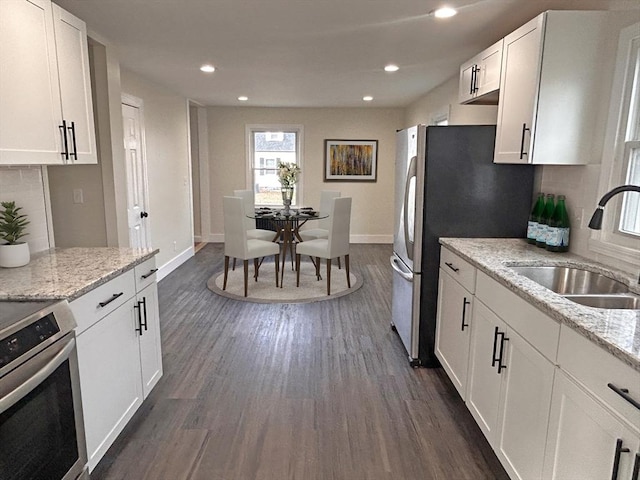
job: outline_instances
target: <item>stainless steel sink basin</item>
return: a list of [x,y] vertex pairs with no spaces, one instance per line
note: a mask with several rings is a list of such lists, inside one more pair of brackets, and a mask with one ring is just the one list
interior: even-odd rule
[[556,266],[515,266],[509,267],[517,273],[524,276],[545,287],[561,295],[601,295],[627,293],[629,289],[625,284],[601,274],[577,268]]
[[632,294],[619,294],[617,295],[565,295],[565,298],[585,306],[606,309],[636,309],[640,310],[640,297]]

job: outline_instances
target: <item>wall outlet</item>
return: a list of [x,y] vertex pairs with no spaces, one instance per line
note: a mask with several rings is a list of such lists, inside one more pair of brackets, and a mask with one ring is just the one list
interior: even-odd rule
[[177,241],[173,241],[173,251],[176,252],[177,250]]
[[76,204],[82,204],[84,203],[83,196],[83,190],[79,188],[75,189],[73,189],[73,203]]

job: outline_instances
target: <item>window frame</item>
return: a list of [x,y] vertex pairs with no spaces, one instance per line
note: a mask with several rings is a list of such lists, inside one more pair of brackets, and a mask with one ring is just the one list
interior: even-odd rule
[[[245,124],[245,154],[246,188],[253,190],[255,188],[254,177],[254,133],[265,132],[296,132],[296,153],[297,163],[303,173],[300,174],[299,180],[294,191],[295,199],[293,205],[303,205],[304,191],[302,178],[304,173],[303,160],[304,130],[303,124]],[[263,204],[266,206],[277,206],[282,204],[269,205]]]
[[[636,23],[621,30],[619,37],[611,99],[604,145],[598,199],[612,188],[626,183],[629,163],[625,157],[631,108],[632,104],[633,84],[637,58],[632,56],[634,49],[634,42],[640,42],[640,23]],[[622,210],[623,194],[613,197],[607,205],[601,230],[592,230],[588,243],[589,250],[614,257],[636,266],[640,266],[640,239],[635,235],[619,231]],[[636,115],[640,106],[640,102],[636,101]],[[585,215],[591,215],[592,211],[586,211]]]

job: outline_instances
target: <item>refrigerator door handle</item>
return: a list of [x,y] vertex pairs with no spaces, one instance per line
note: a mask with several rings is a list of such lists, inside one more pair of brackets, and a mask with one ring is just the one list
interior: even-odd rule
[[[411,181],[416,175],[416,169],[417,155],[411,158],[405,183],[404,198],[404,231],[405,245],[407,253],[407,257],[411,260],[413,260],[413,252],[414,242],[409,239],[413,237],[413,231],[411,237],[409,230],[409,208],[415,208],[415,205],[409,205],[409,198]],[[415,218],[411,223],[413,229]]]
[[393,269],[404,279],[410,282],[413,282],[413,276],[412,272],[408,272],[402,269],[402,268],[398,260],[395,256],[391,256],[390,258],[390,262]]

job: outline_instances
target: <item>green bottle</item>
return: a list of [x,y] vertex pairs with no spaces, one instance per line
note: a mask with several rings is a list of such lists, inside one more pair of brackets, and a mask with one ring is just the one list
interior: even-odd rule
[[545,203],[543,211],[538,220],[539,225],[537,230],[536,239],[536,246],[543,248],[547,247],[546,246],[546,240],[548,225],[549,220],[553,214],[555,207],[555,198],[554,194],[547,194]]
[[527,231],[527,242],[531,244],[536,244],[537,232],[539,227],[538,220],[544,209],[544,193],[539,192],[536,202],[534,204],[533,208],[529,217]]
[[569,245],[570,222],[565,203],[565,196],[559,194],[557,204],[549,221],[548,232],[546,242],[546,249],[555,252],[564,252],[568,251]]

